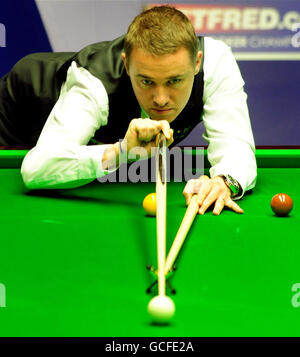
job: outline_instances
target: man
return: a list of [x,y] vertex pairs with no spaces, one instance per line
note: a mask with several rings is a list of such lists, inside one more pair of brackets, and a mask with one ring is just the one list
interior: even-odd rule
[[198,193],[199,213],[203,214],[210,205],[214,204],[213,214],[219,215],[225,206],[239,213],[244,212],[233,199],[237,199],[254,186],[256,179],[256,165],[254,151],[254,144],[243,85],[243,81],[231,51],[224,43],[207,38],[196,38],[192,24],[185,15],[171,7],[164,6],[153,8],[138,15],[129,27],[127,34],[113,41],[98,43],[87,47],[78,53],[32,54],[19,61],[9,74],[2,79],[0,86],[2,101],[0,108],[0,132],[2,143],[36,145],[25,157],[21,170],[27,188],[63,188],[80,186],[106,174],[119,159],[123,148],[118,140],[124,137],[128,151],[137,146],[147,149],[148,155],[156,143],[157,134],[161,131],[166,138],[168,146],[179,142],[203,119],[205,127],[204,137],[208,142],[208,157],[211,164],[210,178],[205,175],[196,180],[190,180],[185,187],[184,194],[187,204],[194,193]]

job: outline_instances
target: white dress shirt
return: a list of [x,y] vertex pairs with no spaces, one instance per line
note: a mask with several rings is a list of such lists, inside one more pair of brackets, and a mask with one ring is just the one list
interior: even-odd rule
[[[71,188],[81,186],[107,174],[102,168],[102,157],[108,145],[87,145],[93,137],[96,131],[107,123],[109,107],[107,94],[102,82],[85,69],[73,62],[68,70],[66,80],[62,86],[59,98],[52,110],[47,120],[35,147],[30,150],[25,157],[21,168],[21,172],[25,185],[30,189],[53,188]],[[255,146],[246,102],[247,96],[243,89],[244,83],[238,67],[230,48],[223,42],[206,37],[204,41],[205,51],[203,68],[204,72],[204,91],[203,96],[204,108],[202,116],[205,129],[204,137],[208,144],[208,158],[211,165],[210,176],[229,174],[239,182],[243,189],[243,193],[255,185],[256,173]]]

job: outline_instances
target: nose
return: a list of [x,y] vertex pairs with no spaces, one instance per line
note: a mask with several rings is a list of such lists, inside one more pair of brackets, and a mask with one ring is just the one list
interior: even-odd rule
[[170,101],[169,95],[166,89],[161,87],[157,87],[156,89],[155,87],[155,91],[153,95],[153,101],[155,105],[156,106],[161,108],[166,107],[169,103],[169,99]]

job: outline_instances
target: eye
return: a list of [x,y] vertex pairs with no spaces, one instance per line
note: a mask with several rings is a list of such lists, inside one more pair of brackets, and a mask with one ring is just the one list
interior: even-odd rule
[[173,78],[175,79],[170,79],[168,82],[169,85],[175,85],[181,82],[181,79],[177,78]]
[[154,83],[150,80],[148,79],[144,79],[141,81],[143,85],[148,86],[152,85]]

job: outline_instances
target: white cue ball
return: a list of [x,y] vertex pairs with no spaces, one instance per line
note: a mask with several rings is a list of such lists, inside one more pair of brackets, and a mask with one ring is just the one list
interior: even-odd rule
[[166,323],[170,321],[170,320],[173,316],[175,312],[175,305],[173,301],[170,297],[166,296],[155,296],[155,297],[151,299],[148,305],[147,309],[154,322],[159,323]]

